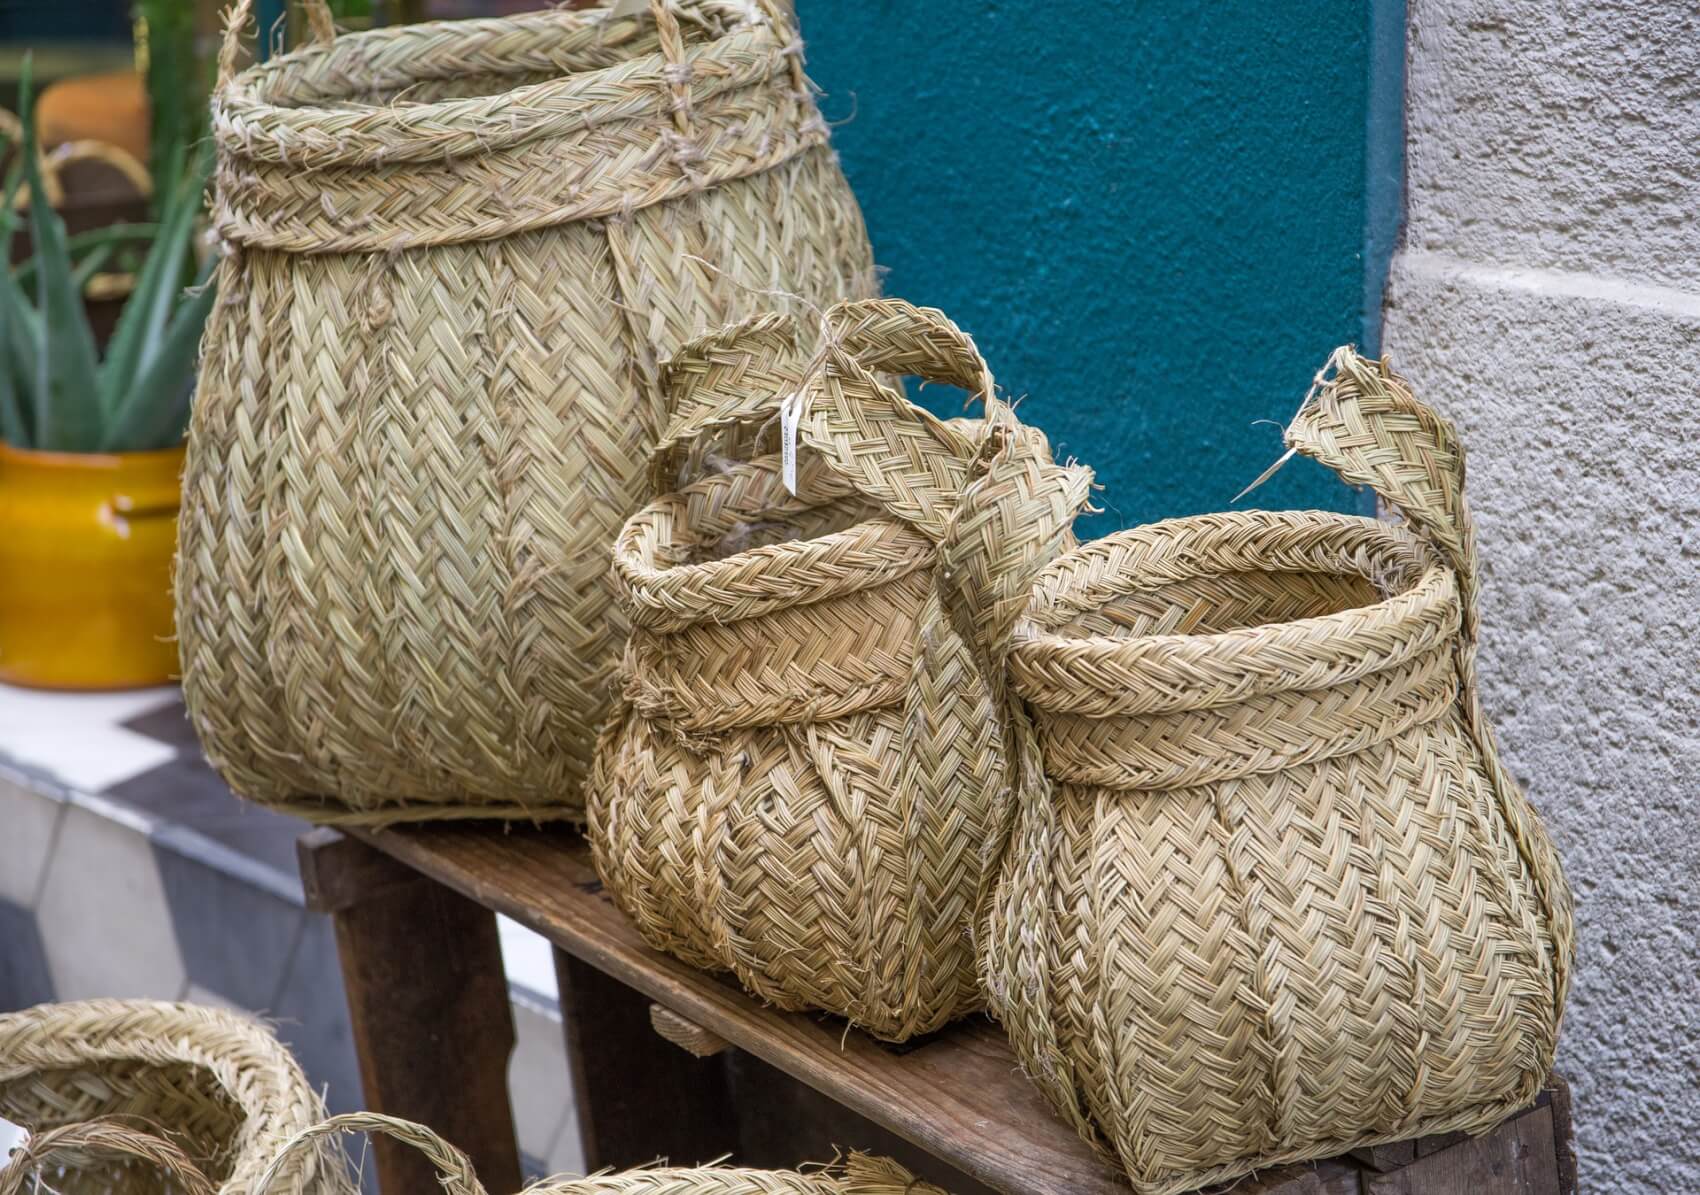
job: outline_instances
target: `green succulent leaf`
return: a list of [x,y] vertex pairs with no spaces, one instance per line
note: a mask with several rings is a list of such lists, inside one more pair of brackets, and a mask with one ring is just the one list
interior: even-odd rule
[[[106,413],[114,413],[133,380],[147,370],[153,357],[161,351],[163,335],[181,294],[201,194],[211,170],[210,153],[203,148],[189,177],[183,179],[165,203],[159,230],[117,324],[100,377],[100,400]],[[181,162],[182,154],[171,155]]]
[[108,428],[104,446],[107,450],[164,448],[178,442],[186,431],[193,388],[193,375],[201,333],[216,300],[215,261],[209,260],[192,288],[188,299],[178,308],[148,363],[130,384]]
[[[24,322],[27,305],[10,270],[0,269],[0,439],[17,447],[30,447],[32,443],[29,415],[34,403],[28,401],[17,374],[20,365],[28,363],[30,376],[34,373],[33,357],[28,354],[32,343]],[[22,178],[21,165],[16,165],[8,172],[0,204],[0,244],[8,253],[16,230],[15,201]],[[0,148],[10,148],[10,139],[0,138]]]
[[20,80],[20,119],[23,129],[22,160],[30,191],[29,215],[37,266],[37,337],[40,350],[36,364],[34,427],[38,447],[74,452],[95,450],[102,438],[102,413],[98,391],[98,354],[68,250],[64,223],[48,202],[35,133],[30,57],[26,56]]

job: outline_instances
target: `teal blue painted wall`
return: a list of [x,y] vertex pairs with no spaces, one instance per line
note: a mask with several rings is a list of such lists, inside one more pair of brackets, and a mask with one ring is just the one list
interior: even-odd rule
[[[1259,4],[1158,0],[1087,6],[985,0],[798,0],[812,78],[824,89],[837,147],[865,212],[887,293],[943,308],[974,335],[1026,418],[1048,429],[1059,455],[1074,455],[1098,470],[1105,513],[1082,528],[1092,534],[1160,517],[1221,509],[1281,451],[1278,426],[1291,416],[1316,369],[1338,342],[1374,343],[1379,285],[1363,254],[1391,247],[1383,177],[1366,188],[1366,167],[1397,142],[1397,92],[1380,137],[1368,135],[1377,89],[1371,86],[1372,14],[1384,0],[1310,0]],[[1291,464],[1244,505],[1360,509],[1360,497],[1302,459]]]

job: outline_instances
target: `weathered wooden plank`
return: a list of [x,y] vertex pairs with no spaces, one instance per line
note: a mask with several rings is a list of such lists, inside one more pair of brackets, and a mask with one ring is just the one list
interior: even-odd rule
[[567,953],[705,1028],[994,1189],[1019,1195],[1127,1195],[1125,1181],[1057,1118],[1023,1076],[1000,1032],[984,1019],[966,1022],[900,1053],[830,1017],[783,1013],[760,1005],[723,977],[710,976],[648,948],[600,887],[582,839],[563,829],[422,826],[358,832],[363,839],[471,899],[533,928]]
[[[394,863],[356,840],[316,831],[300,840],[299,854],[307,888],[331,909],[366,1105],[370,1109],[430,1125],[469,1155],[490,1191],[517,1191],[521,1175],[507,1086],[507,1065],[515,1040],[494,915],[484,907],[423,876],[404,877]],[[418,1151],[385,1137],[371,1143],[381,1190],[386,1193],[436,1191],[437,1175]]]
[[1350,1151],[1349,1157],[1375,1172],[1388,1172],[1410,1164],[1417,1156],[1418,1141],[1408,1140],[1358,1148]]
[[1338,1158],[1319,1162],[1282,1166],[1259,1172],[1241,1179],[1209,1188],[1199,1195],[1361,1195],[1360,1168]]
[[1415,1160],[1412,1164],[1386,1174],[1364,1174],[1363,1195],[1476,1195],[1490,1191],[1498,1195],[1561,1195],[1551,1106],[1539,1106],[1510,1120],[1489,1133]]
[[577,1108],[587,1170],[630,1167],[659,1162],[696,1166],[737,1151],[738,1137],[721,1059],[692,1057],[656,1034],[650,1022],[651,1000],[570,954],[556,950],[556,964],[567,1053],[577,1093]]
[[334,914],[361,900],[372,900],[392,889],[417,884],[421,878],[415,870],[362,842],[331,827],[316,827],[297,839],[297,858],[306,906],[316,912]]
[[650,1003],[649,1018],[652,1029],[665,1040],[698,1058],[712,1057],[729,1049],[727,1041],[719,1036],[657,1003]]

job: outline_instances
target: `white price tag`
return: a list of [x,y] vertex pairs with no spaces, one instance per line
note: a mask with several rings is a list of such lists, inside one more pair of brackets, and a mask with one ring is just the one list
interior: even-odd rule
[[797,433],[803,407],[803,392],[794,392],[784,399],[780,408],[780,415],[782,438],[782,479],[786,489],[792,496],[796,496],[796,465]]

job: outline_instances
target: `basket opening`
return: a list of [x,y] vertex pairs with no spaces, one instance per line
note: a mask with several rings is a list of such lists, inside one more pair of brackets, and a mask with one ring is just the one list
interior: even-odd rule
[[[244,1114],[212,1073],[187,1063],[157,1064],[133,1060],[104,1060],[91,1066],[33,1071],[0,1087],[0,1116],[35,1133],[102,1117],[112,1117],[178,1144],[215,1185],[227,1178],[234,1161],[234,1150]],[[102,1186],[85,1174],[85,1181],[69,1186],[57,1181],[53,1188],[66,1193],[150,1189],[132,1184],[119,1187]]]
[[[1416,586],[1433,562],[1418,540],[1394,524],[1316,512],[1258,512],[1253,511],[1170,521],[1107,537],[1082,551],[1110,556],[1111,582],[1080,583],[1095,570],[1077,570],[1074,581],[1040,594],[1032,613],[1039,625],[1063,636],[1123,640],[1163,636],[1203,636],[1312,619],[1375,606]],[[1124,548],[1134,553],[1128,561],[1115,559]]]
[[1112,598],[1100,607],[1080,615],[1060,629],[1069,634],[1125,639],[1162,635],[1212,634],[1321,616],[1377,603],[1386,597],[1368,577],[1317,572],[1228,572],[1171,583]]

